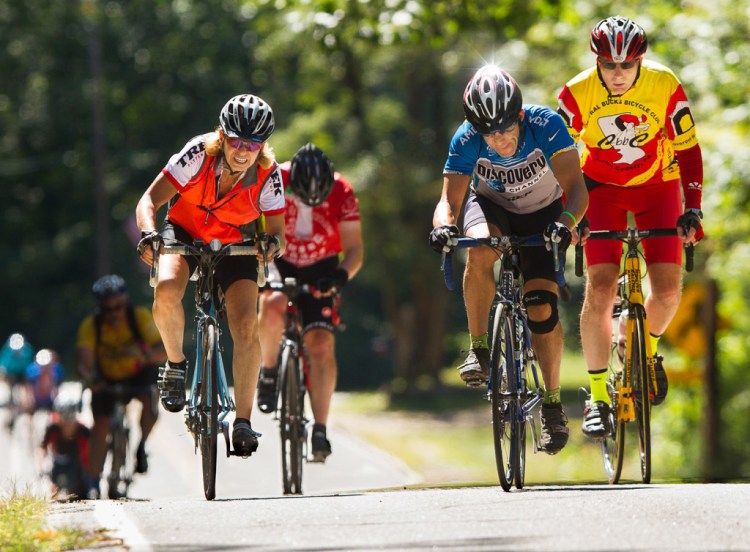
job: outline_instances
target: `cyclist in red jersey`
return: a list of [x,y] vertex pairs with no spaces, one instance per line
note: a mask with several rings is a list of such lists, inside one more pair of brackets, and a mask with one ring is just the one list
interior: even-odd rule
[[[701,152],[688,100],[678,79],[667,67],[643,58],[648,46],[646,34],[640,25],[622,15],[600,20],[591,33],[590,47],[597,56],[596,64],[569,81],[559,95],[559,111],[574,139],[583,141],[582,168],[590,195],[587,215],[591,230],[626,229],[628,211],[633,214],[637,226],[646,229],[677,226],[679,237],[650,238],[642,242],[649,269],[650,293],[646,301],[653,351],[676,311],[680,301],[682,246],[686,243],[695,243],[702,237],[701,204],[703,173]],[[584,412],[583,433],[590,437],[599,438],[609,433],[609,396],[605,387],[611,328],[611,308],[616,294],[622,245],[619,241],[593,241],[585,244],[588,272],[584,303],[581,315],[581,341],[591,383],[591,395]],[[662,403],[668,390],[668,382],[661,355],[656,355],[656,374],[659,391],[652,404]]]
[[[292,160],[280,165],[286,190],[286,233],[288,244],[284,258],[275,261],[280,277],[295,277],[299,283],[313,285],[316,289],[316,297],[301,295],[298,302],[303,322],[304,342],[310,362],[309,390],[314,420],[311,445],[314,461],[324,461],[332,452],[326,429],[331,399],[336,386],[337,372],[334,331],[332,293],[339,292],[361,267],[363,260],[363,245],[357,200],[349,183],[333,166],[325,154],[313,144],[307,144],[296,153]],[[272,412],[275,408],[278,370],[276,366],[280,340],[284,327],[286,297],[280,292],[262,294],[260,301],[260,320],[263,368],[258,390],[258,404],[261,412]]]
[[[188,244],[199,238],[206,243],[218,238],[223,244],[239,242],[255,235],[257,218],[264,214],[268,233],[275,239],[268,245],[271,258],[284,252],[284,198],[280,171],[267,141],[275,129],[273,110],[264,100],[249,93],[232,97],[221,109],[217,131],[195,137],[172,157],[141,198],[136,209],[137,221],[143,236],[137,248],[142,260],[150,266],[153,254],[151,244],[156,232],[156,214],[159,208],[168,203],[166,223],[161,234],[168,244],[171,239]],[[246,457],[258,447],[258,435],[252,430],[250,419],[260,363],[257,311],[259,261],[253,256],[226,256],[217,265],[215,277],[224,292],[229,329],[234,343],[232,365],[234,380],[236,412],[232,435],[234,450]],[[197,262],[192,258],[168,255],[161,258],[158,283],[155,289],[153,313],[167,352],[167,363],[160,369],[159,384],[162,405],[171,413],[184,409],[187,362],[183,349],[185,318],[182,301],[187,284]]]

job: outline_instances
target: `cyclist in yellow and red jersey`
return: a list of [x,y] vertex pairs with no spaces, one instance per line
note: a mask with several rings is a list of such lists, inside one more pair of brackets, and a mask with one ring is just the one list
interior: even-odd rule
[[[628,18],[615,16],[600,21],[591,32],[590,46],[597,57],[595,66],[584,71],[568,82],[559,95],[559,111],[574,139],[583,143],[581,164],[590,197],[587,215],[591,230],[626,229],[628,212],[633,213],[638,228],[649,229],[677,226],[678,237],[651,238],[642,242],[649,269],[650,293],[646,301],[653,351],[676,311],[680,300],[682,243],[695,243],[703,236],[701,204],[703,178],[702,157],[691,109],[683,87],[673,72],[663,65],[644,59],[648,39],[642,27]],[[591,384],[591,396],[584,413],[583,431],[588,437],[599,438],[609,433],[609,398],[606,388],[606,371],[609,355],[611,307],[616,294],[622,245],[620,241],[593,241],[585,244],[588,274],[581,318],[581,339]],[[652,404],[660,404],[667,394],[668,382],[661,355],[657,355],[656,370],[658,390]]]
[[[142,260],[150,266],[153,256],[152,246],[156,231],[156,212],[168,203],[167,221],[161,234],[167,243],[175,240],[192,245],[197,238],[207,243],[217,238],[224,245],[255,237],[257,220],[263,213],[268,233],[274,238],[267,249],[271,258],[284,251],[284,198],[281,175],[268,140],[275,128],[273,112],[268,103],[254,95],[241,93],[227,101],[219,114],[219,127],[213,132],[194,137],[171,158],[143,195],[136,209],[137,222],[143,236],[137,248]],[[250,418],[260,365],[260,344],[258,336],[257,305],[259,260],[250,256],[225,256],[217,263],[214,277],[224,294],[228,324],[234,344],[232,363],[234,381],[236,413],[231,439],[235,450],[245,458],[258,448],[258,435],[251,429]],[[160,368],[159,383],[162,405],[171,413],[184,409],[187,362],[183,349],[185,317],[182,301],[189,279],[198,264],[196,258],[174,255],[161,257],[158,281],[154,294],[153,314],[167,353],[167,364]]]
[[[332,452],[327,436],[327,424],[332,396],[336,387],[337,371],[335,348],[332,293],[341,291],[346,283],[359,271],[363,261],[363,246],[358,202],[350,184],[340,173],[334,171],[333,165],[323,151],[313,144],[307,144],[298,151],[291,160],[280,165],[286,189],[286,235],[288,242],[284,257],[274,262],[281,278],[294,277],[300,283],[316,287],[316,295],[299,295],[298,302],[303,324],[304,342],[310,363],[309,389],[314,421],[311,446],[314,461],[324,461]],[[270,412],[275,409],[278,373],[277,362],[280,340],[284,327],[286,297],[280,292],[262,293],[259,313],[263,370],[258,389],[258,404],[261,411]]]

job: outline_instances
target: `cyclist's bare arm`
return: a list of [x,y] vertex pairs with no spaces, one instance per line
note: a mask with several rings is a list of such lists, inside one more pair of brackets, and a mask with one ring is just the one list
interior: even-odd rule
[[[283,255],[286,248],[285,231],[285,218],[283,213],[278,215],[270,216],[265,216],[265,231],[271,236],[277,236],[279,241],[279,250],[277,254],[277,245],[275,240],[271,240],[269,244],[268,257],[272,259],[272,258]],[[259,252],[259,261],[261,256]]]
[[[157,231],[156,216],[158,210],[170,200],[177,192],[175,188],[163,173],[159,173],[140,199],[136,208],[136,218],[138,227],[142,232]],[[140,259],[150,267],[152,263],[152,252],[150,248],[147,247]]]
[[571,230],[572,236],[571,244],[575,245],[579,240],[577,225],[585,213],[588,206],[588,195],[580,165],[580,158],[577,150],[571,149],[560,153],[551,160],[552,169],[566,197],[565,211],[569,212],[575,216],[576,220],[564,214],[560,216],[558,220]]
[[339,224],[343,254],[343,258],[339,266],[348,272],[349,279],[353,278],[360,269],[363,263],[364,252],[361,223],[360,221],[344,221]]
[[461,207],[470,181],[470,176],[457,174],[444,175],[443,186],[441,197],[435,209],[433,217],[433,227],[449,225],[456,225],[460,212]]

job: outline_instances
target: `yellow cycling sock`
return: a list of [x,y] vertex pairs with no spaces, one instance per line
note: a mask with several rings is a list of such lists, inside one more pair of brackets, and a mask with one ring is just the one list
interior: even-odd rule
[[652,355],[656,355],[657,351],[657,348],[661,335],[654,335],[653,333],[649,333],[651,348]]
[[588,372],[590,380],[591,398],[591,402],[603,402],[607,404],[611,404],[610,397],[607,390],[607,368],[601,370]]
[[481,348],[488,349],[488,335],[489,334],[485,333],[479,336],[474,336],[470,335],[471,349],[476,349]]

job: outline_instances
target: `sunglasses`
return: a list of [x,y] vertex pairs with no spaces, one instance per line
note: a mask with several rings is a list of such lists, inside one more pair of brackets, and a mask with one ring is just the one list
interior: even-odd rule
[[605,69],[610,71],[614,70],[619,66],[621,69],[626,70],[632,69],[637,63],[638,60],[635,59],[627,61],[621,63],[617,63],[613,61],[600,58],[599,57],[598,61],[601,67]]
[[244,140],[237,138],[233,139],[226,139],[229,146],[235,149],[246,149],[252,152],[258,151],[263,147],[263,143],[259,143],[257,142]]
[[126,304],[125,302],[120,302],[122,303],[118,303],[110,305],[100,305],[100,311],[103,313],[109,313],[116,312],[120,310],[125,308]]
[[504,129],[490,132],[491,133],[482,134],[482,136],[489,137],[498,134],[502,136],[507,135],[514,131],[518,125],[520,121],[520,119],[514,122]]

